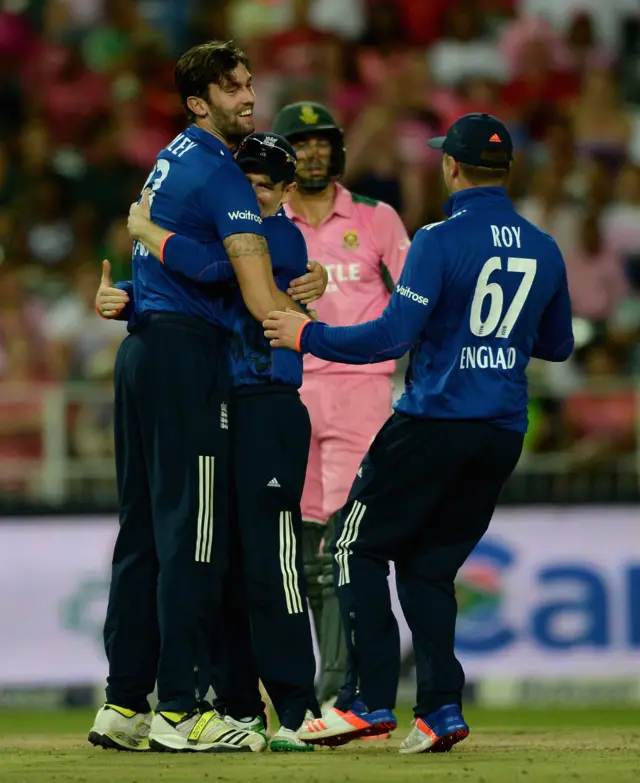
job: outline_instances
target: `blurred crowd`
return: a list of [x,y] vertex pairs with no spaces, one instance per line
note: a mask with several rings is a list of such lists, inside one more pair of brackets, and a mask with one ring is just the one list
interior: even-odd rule
[[[328,103],[347,133],[347,185],[355,191],[393,204],[411,232],[442,217],[441,155],[424,145],[464,112],[489,111],[509,124],[518,148],[510,189],[522,214],[555,237],[565,255],[580,347],[568,367],[532,367],[532,427],[527,443],[530,452],[564,451],[569,461],[587,469],[615,455],[635,453],[638,411],[633,379],[640,371],[640,12],[637,0],[203,0],[0,0],[0,473],[9,477],[7,465],[37,458],[42,449],[42,406],[45,393],[61,381],[92,381],[98,388],[109,389],[115,350],[124,333],[122,325],[99,320],[92,305],[103,258],[110,258],[115,280],[129,276],[131,248],[124,217],[153,164],[156,153],[184,127],[184,117],[172,83],[174,60],[190,45],[214,38],[235,38],[252,57],[258,129],[267,129],[274,113],[288,101],[310,99]],[[68,408],[69,450],[79,458],[111,454],[109,405],[79,403]]]

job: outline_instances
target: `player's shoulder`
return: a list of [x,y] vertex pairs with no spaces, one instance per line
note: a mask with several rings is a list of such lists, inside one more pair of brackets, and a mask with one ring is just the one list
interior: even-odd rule
[[296,277],[305,273],[308,259],[306,244],[303,233],[295,223],[285,213],[282,208],[278,213],[264,220],[263,224],[273,266],[282,272],[287,272],[292,277]]
[[526,230],[534,241],[540,242],[542,246],[551,251],[555,251],[560,252],[556,241],[553,236],[552,236],[528,219],[516,212],[519,221]]
[[276,214],[264,220],[265,231],[268,237],[272,236],[277,239],[291,242],[294,241],[304,241],[304,236],[301,230],[296,224],[285,212],[282,207]]
[[383,201],[366,196],[350,191],[346,191],[350,197],[352,207],[358,216],[359,221],[365,224],[389,223],[394,220],[401,221],[400,216],[393,206]]
[[565,276],[565,262],[561,251],[554,237],[518,213],[516,213],[522,232],[522,242],[528,249],[528,255],[535,257],[540,264],[560,282]]
[[302,245],[306,249],[306,243],[302,232],[292,219],[288,217],[282,208],[278,213],[264,220],[265,233],[269,243],[276,243],[277,247],[285,251],[297,245]]
[[450,217],[441,221],[437,221],[426,224],[419,229],[413,237],[412,244],[431,244],[440,243],[446,239],[449,235],[460,233],[460,224],[457,219],[462,213],[455,213]]
[[178,176],[195,184],[201,184],[213,182],[218,178],[223,179],[225,184],[245,181],[245,177],[231,156],[223,150],[211,147],[190,139],[184,134],[175,139],[158,153],[157,160],[164,160],[170,165],[173,177]]
[[358,206],[365,208],[374,209],[380,204],[383,203],[376,199],[351,191],[346,191],[349,195],[351,199],[352,204]]
[[463,207],[454,212],[448,217],[443,220],[429,223],[421,227],[416,234],[416,238],[420,235],[423,241],[427,241],[427,238],[432,241],[437,241],[453,234],[459,237],[462,229],[461,224],[469,220],[473,220],[473,213],[469,212]]

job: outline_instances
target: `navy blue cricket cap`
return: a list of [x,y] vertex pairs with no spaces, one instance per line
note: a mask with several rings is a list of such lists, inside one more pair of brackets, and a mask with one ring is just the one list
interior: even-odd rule
[[236,154],[236,163],[245,171],[252,171],[267,174],[274,183],[284,181],[288,183],[294,182],[297,164],[297,158],[295,150],[289,141],[281,135],[273,133],[256,132],[246,137],[241,144]]
[[484,113],[471,113],[461,117],[450,126],[445,136],[434,138],[427,142],[428,146],[442,150],[460,163],[488,168],[507,169],[513,158],[513,142],[505,125],[494,116]]

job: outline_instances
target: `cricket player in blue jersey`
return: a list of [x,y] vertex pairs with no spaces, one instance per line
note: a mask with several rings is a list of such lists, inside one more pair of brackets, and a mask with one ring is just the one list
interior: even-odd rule
[[[120,514],[120,527],[113,557],[110,594],[104,633],[109,670],[105,704],[97,715],[88,739],[94,744],[126,750],[210,751],[227,752],[264,750],[267,741],[258,733],[231,729],[212,709],[200,715],[194,687],[194,671],[204,644],[210,643],[213,619],[220,608],[227,559],[229,510],[228,378],[226,348],[227,300],[215,284],[196,283],[159,263],[141,243],[133,245],[133,285],[137,317],[118,353],[115,369],[115,442]],[[175,71],[176,87],[192,124],[158,154],[156,165],[147,180],[153,219],[166,228],[218,247],[228,257],[246,306],[255,319],[263,319],[276,304],[295,306],[276,286],[255,192],[233,159],[233,151],[252,130],[254,97],[247,57],[232,43],[213,42],[192,48],[179,59]],[[153,716],[147,699],[157,681],[159,703]]]
[[[225,311],[228,340],[227,352],[233,389],[229,411],[233,460],[235,525],[232,530],[231,564],[223,604],[223,630],[214,646],[216,708],[224,712],[231,728],[263,730],[263,705],[257,685],[260,677],[272,700],[281,724],[269,747],[276,751],[307,751],[313,748],[295,736],[308,710],[320,714],[314,690],[315,664],[303,573],[300,504],[310,443],[310,421],[298,391],[302,381],[302,356],[288,349],[271,349],[260,323],[249,314],[236,285],[228,288]],[[307,248],[301,232],[280,208],[295,188],[296,152],[288,141],[275,133],[254,133],[242,142],[235,159],[256,191],[277,285],[281,290],[305,288],[307,299],[322,295],[327,280],[320,276],[321,288],[309,295],[307,278]],[[195,281],[235,283],[234,271],[221,247],[167,231],[149,220],[146,191],[140,204],[131,206],[129,232],[168,268]],[[117,283],[129,298],[123,310],[121,297],[117,319],[135,318],[135,297],[131,282]],[[111,289],[97,295],[100,311],[116,304],[122,292]]]
[[571,308],[563,258],[554,240],[517,214],[505,188],[514,149],[508,130],[498,119],[486,114],[470,114],[454,122],[446,136],[430,141],[430,146],[444,150],[443,174],[451,196],[444,209],[449,219],[423,228],[415,235],[402,275],[386,310],[378,320],[350,327],[330,327],[291,313],[274,313],[264,324],[273,346],[295,348],[326,360],[358,364],[396,358],[411,350],[405,391],[359,467],[334,543],[335,577],[355,678],[342,690],[334,709],[307,723],[298,736],[311,743],[342,744],[360,736],[385,732],[395,727],[394,709],[399,675],[400,653],[398,628],[391,607],[388,584],[389,561],[394,561],[399,598],[413,637],[418,683],[414,728],[401,745],[400,753],[443,752],[469,735],[462,713],[463,670],[453,651],[457,608],[454,585],[456,574],[489,526],[500,491],[518,462],[527,425],[527,366],[531,357],[564,362],[573,351]]

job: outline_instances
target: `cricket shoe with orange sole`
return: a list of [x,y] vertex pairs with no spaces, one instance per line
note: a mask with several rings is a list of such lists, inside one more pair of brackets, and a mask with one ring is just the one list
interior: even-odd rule
[[335,747],[355,740],[388,734],[396,728],[397,722],[392,710],[386,709],[380,709],[373,711],[368,711],[363,703],[358,701],[354,703],[349,711],[344,712],[334,707],[324,712],[321,718],[310,720],[305,723],[298,732],[298,738],[310,744],[326,745]]
[[412,731],[402,742],[399,750],[400,754],[435,753],[441,753],[450,751],[454,745],[467,738],[470,732],[469,726],[464,719],[458,705],[446,705],[427,716],[416,718]]
[[[390,732],[385,732],[385,733],[366,735],[359,738],[365,740],[372,740],[376,741],[383,740],[387,740],[391,737]],[[321,707],[322,715],[334,706],[337,697],[334,697],[322,703]],[[309,712],[309,716],[306,721],[313,719],[313,715]]]

